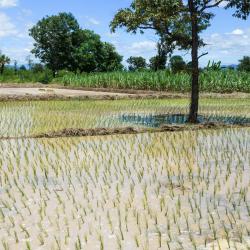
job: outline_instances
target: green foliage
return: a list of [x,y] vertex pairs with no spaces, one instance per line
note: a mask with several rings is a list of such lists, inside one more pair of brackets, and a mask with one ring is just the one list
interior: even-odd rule
[[73,63],[70,68],[73,71],[79,70],[81,72],[92,72],[96,70],[98,66],[99,52],[102,48],[102,43],[99,36],[92,31],[88,30],[79,30],[74,34],[73,38],[74,42],[74,47],[72,50],[73,59]]
[[71,57],[73,46],[74,48],[73,40],[74,34],[79,31],[80,27],[77,21],[71,13],[60,13],[57,15],[47,16],[38,22],[34,27],[30,29],[30,34],[35,41],[34,46],[32,53],[50,68],[54,73],[58,70],[67,68],[72,62],[72,57]]
[[247,0],[225,0],[224,2],[228,4],[224,7],[227,9],[230,8],[234,8],[235,10],[235,11],[233,15],[238,18],[240,18],[246,20],[250,13],[250,2]]
[[9,57],[5,55],[0,53],[0,74],[2,75],[4,72],[5,65],[10,63],[10,58]]
[[240,63],[238,67],[238,70],[243,71],[250,72],[250,57],[248,56],[244,56],[243,59],[239,60]]
[[155,56],[151,58],[150,57],[149,64],[149,68],[154,71],[163,70],[166,68],[166,58],[159,55],[157,55]]
[[137,57],[132,56],[127,59],[127,63],[130,65],[128,67],[129,71],[136,71],[146,69],[147,66],[146,59],[140,56],[138,57]]
[[19,69],[23,71],[26,71],[27,70],[25,65],[21,65]]
[[[102,87],[112,88],[131,89],[154,90],[175,91],[186,92],[191,90],[190,81],[190,74],[183,72],[181,72],[174,74],[166,70],[162,71],[152,72],[149,71],[125,72],[97,73],[93,74],[74,74],[70,73],[62,77],[54,80],[62,83],[65,85],[83,87],[104,88]],[[231,92],[238,91],[250,93],[250,74],[246,72],[242,72],[230,70],[223,70],[219,71],[205,71],[201,73],[200,80],[200,85],[201,91],[212,92]]]
[[45,84],[49,84],[53,79],[53,75],[51,71],[52,70],[46,69],[45,70],[41,72],[38,78],[38,82]]
[[[218,7],[222,1],[206,0],[208,1],[192,0],[185,1],[181,0],[133,0],[129,8],[120,9],[114,17],[110,25],[112,31],[115,32],[117,28],[126,28],[127,32],[131,32],[135,33],[139,30],[142,34],[146,30],[150,29],[155,31],[155,33],[159,36],[161,41],[165,41],[165,50],[170,54],[176,46],[182,49],[189,49],[192,43],[191,24],[191,17],[190,13],[196,11],[198,24],[197,32],[199,33],[206,29],[210,24],[210,22],[214,15],[214,14],[208,11],[214,7]],[[226,0],[224,1],[225,8],[235,8],[234,16],[241,18],[246,19],[250,11],[250,5],[249,1],[243,0]],[[200,37],[199,39],[199,46],[205,45]]]
[[75,72],[79,71],[84,72],[113,71],[122,69],[122,63],[121,65],[122,58],[115,50],[113,45],[101,41],[100,36],[89,30],[82,30],[74,16],[70,13],[59,13],[58,15],[45,17],[40,21],[30,30],[30,34],[35,40],[34,48],[32,51],[47,67],[53,71],[54,75],[58,71],[67,69]]
[[32,71],[35,73],[43,72],[45,69],[43,64],[39,63],[36,63],[32,65]]
[[43,71],[35,72],[32,70],[28,70],[25,68],[21,66],[16,72],[14,68],[6,68],[3,74],[1,75],[0,76],[0,82],[9,83],[7,82],[14,83],[30,83],[28,82],[35,83],[40,82],[46,84],[51,82],[53,77],[53,75],[52,71],[48,69],[44,69]]
[[187,70],[186,69],[186,64],[182,57],[180,56],[173,56],[172,58],[171,56],[170,63],[170,67],[173,73],[175,73],[183,71]]
[[[163,45],[166,55],[171,54],[176,47],[179,47],[183,49],[190,49],[192,40],[191,27],[191,21],[189,13],[188,13],[186,4],[181,0],[133,0],[129,8],[120,9],[114,17],[110,25],[111,31],[115,32],[117,28],[121,28],[125,27],[127,31],[134,33],[139,32],[144,33],[145,30],[154,30],[160,41],[159,43]],[[199,32],[203,31],[209,26],[209,22],[212,16],[207,14],[201,16],[198,18]],[[201,39],[200,41],[200,46],[204,45]]]
[[[23,83],[34,82],[32,83],[40,82],[46,84],[52,82],[71,86],[97,88],[108,88],[131,89],[154,90],[172,91],[185,92],[190,91],[190,73],[180,72],[174,74],[167,70],[154,72],[150,71],[122,72],[91,73],[77,74],[72,73],[65,70],[58,72],[57,76],[53,79],[52,71],[48,69],[44,69],[44,71],[35,73],[31,70],[19,70],[15,73],[14,69],[6,68],[3,75],[0,75],[0,82]],[[212,92],[231,92],[238,91],[250,93],[250,76],[249,72],[232,70],[210,71],[205,70],[201,73],[200,82],[201,91]]]
[[221,61],[217,62],[213,61],[211,63],[210,59],[206,67],[205,66],[205,70],[209,71],[210,70],[216,71],[221,70]]
[[99,53],[100,59],[97,72],[98,71],[101,72],[105,72],[118,71],[123,70],[122,59],[123,61],[123,56],[119,55],[116,51],[115,47],[112,44],[105,42],[103,43],[102,44],[102,49]]

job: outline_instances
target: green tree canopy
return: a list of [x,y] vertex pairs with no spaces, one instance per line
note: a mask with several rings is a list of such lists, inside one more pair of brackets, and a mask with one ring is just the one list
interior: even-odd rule
[[171,57],[170,61],[170,65],[172,72],[176,73],[182,71],[186,70],[186,63],[181,56],[177,55],[172,57]]
[[166,62],[165,58],[164,58],[161,56],[157,55],[149,59],[149,68],[154,71],[162,70],[166,68]]
[[140,56],[138,57],[132,56],[127,59],[127,63],[129,64],[128,67],[129,71],[136,71],[144,69],[146,69],[147,66],[146,59]]
[[45,63],[54,73],[58,70],[64,69],[68,67],[72,62],[72,51],[74,47],[73,40],[73,34],[81,30],[77,21],[71,13],[60,13],[57,15],[47,16],[38,22],[35,26],[30,29],[30,35],[35,39],[34,48],[32,51],[36,57],[40,59],[42,63]]
[[114,46],[112,44],[105,42],[102,45],[102,53],[100,53],[101,56],[98,68],[98,71],[103,72],[115,71],[119,71],[123,70],[122,59],[123,61],[123,56],[119,55],[116,50]]
[[47,16],[41,20],[30,30],[30,35],[35,39],[34,48],[31,52],[44,63],[47,67],[53,71],[54,75],[56,71],[67,69],[73,71],[87,72],[100,71],[108,71],[122,69],[122,57],[116,52],[114,47],[110,44],[102,42],[100,36],[89,30],[85,30],[81,29],[75,17],[70,13],[60,13],[57,15]]
[[[117,28],[121,28],[125,27],[127,32],[137,33],[138,32],[143,33],[147,30],[153,30],[159,38],[159,41],[157,45],[158,53],[158,57],[167,57],[167,55],[171,55],[175,48],[187,49],[191,48],[192,40],[191,25],[189,21],[190,19],[188,13],[184,11],[185,5],[182,0],[133,0],[129,8],[120,9],[115,16],[110,25],[112,32],[115,32]],[[199,27],[200,31],[206,29],[209,24],[210,16],[206,15],[199,19]],[[201,39],[200,46],[204,45]]]
[[239,60],[240,64],[238,66],[238,70],[243,71],[250,72],[250,57],[248,56],[244,56],[243,59]]
[[81,72],[103,72],[110,71],[121,70],[123,66],[121,64],[123,57],[119,55],[116,51],[114,46],[106,42],[102,42],[100,36],[89,30],[78,30],[74,35],[74,47],[72,52],[73,62],[71,66],[71,70],[76,71],[74,70],[78,70]]

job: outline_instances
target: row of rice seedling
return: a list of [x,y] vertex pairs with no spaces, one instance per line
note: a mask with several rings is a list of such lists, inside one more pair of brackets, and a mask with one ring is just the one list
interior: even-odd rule
[[[117,88],[132,89],[143,89],[173,91],[183,92],[190,91],[190,75],[183,72],[175,74],[168,71],[160,71],[156,72],[145,71],[141,72],[118,72],[104,73],[82,74],[75,74],[69,73],[60,78],[54,80],[57,82],[61,82],[65,85],[87,87]],[[200,86],[201,84],[201,91],[214,92],[234,92],[232,91],[250,92],[250,74],[246,72],[242,72],[230,70],[223,70],[219,71],[205,71],[201,73]]]
[[250,129],[233,129],[154,134],[145,134],[125,136],[113,136],[93,138],[29,139],[9,140],[0,140],[0,249],[39,249],[43,250],[66,249],[108,250],[112,249],[173,250],[182,249],[186,250],[197,249],[249,249],[250,245]]
[[[61,130],[68,128],[80,129],[99,128],[109,128],[131,126],[140,126],[133,123],[124,123],[118,117],[125,115],[132,115],[136,114],[145,115],[170,114],[187,114],[189,99],[142,99],[140,100],[117,100],[109,101],[105,100],[95,101],[91,100],[53,101],[28,101],[0,102],[0,137],[10,137],[27,136]],[[249,113],[250,99],[201,99],[200,113],[204,115],[209,115],[214,116],[219,115],[228,117],[235,116],[249,117]]]

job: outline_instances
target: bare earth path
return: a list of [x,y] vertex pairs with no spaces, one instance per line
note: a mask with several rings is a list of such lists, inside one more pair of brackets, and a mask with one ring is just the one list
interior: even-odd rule
[[[11,100],[33,100],[66,99],[76,98],[87,99],[118,99],[129,98],[133,99],[142,98],[188,98],[190,93],[183,93],[163,91],[138,90],[126,89],[83,88],[79,88],[67,87],[57,84],[52,84],[47,87],[41,84],[0,84],[0,101]],[[232,93],[201,93],[201,97],[208,98],[250,98],[250,93],[244,93],[234,92]]]
[[25,96],[29,95],[36,96],[43,96],[52,95],[68,97],[72,97],[91,96],[107,96],[105,95],[112,96],[128,96],[128,94],[122,93],[102,92],[91,91],[81,90],[66,89],[48,88],[16,88],[10,87],[12,88],[7,87],[9,88],[0,88],[0,96]]

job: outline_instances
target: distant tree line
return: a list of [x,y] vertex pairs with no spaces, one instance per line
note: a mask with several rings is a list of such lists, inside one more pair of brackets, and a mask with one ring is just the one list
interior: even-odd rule
[[[157,63],[155,63],[157,56],[153,57],[149,59],[149,63],[147,63],[146,59],[140,56],[132,56],[127,59],[128,66],[128,70],[131,71],[141,71],[146,70],[157,71]],[[186,62],[181,55],[175,55],[171,56],[169,60],[169,64],[162,65],[162,69],[169,69],[173,73],[185,72],[190,73],[192,68],[192,63],[190,62]],[[207,64],[204,68],[200,68],[200,71],[205,70],[207,71],[212,70],[217,71],[215,70],[229,69],[234,70],[235,68],[229,65],[230,66],[222,66],[220,61],[217,62],[209,60]],[[243,71],[250,72],[250,56],[244,56],[243,59],[239,60],[239,64],[236,68],[240,71]]]

